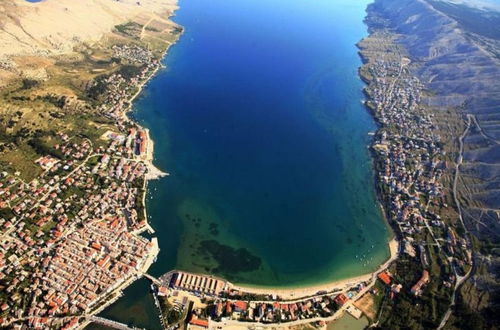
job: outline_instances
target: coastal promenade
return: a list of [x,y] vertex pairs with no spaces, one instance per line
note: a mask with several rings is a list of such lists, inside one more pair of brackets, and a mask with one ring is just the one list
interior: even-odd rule
[[332,315],[328,317],[319,317],[307,319],[303,319],[280,323],[271,323],[253,322],[233,320],[218,322],[211,320],[210,319],[208,329],[221,329],[221,327],[225,329],[241,329],[242,327],[249,328],[270,328],[275,329],[281,327],[288,327],[305,325],[317,322],[332,322],[342,317],[346,311],[352,308],[353,304],[373,287],[377,279],[374,273],[371,283],[361,290],[350,300],[342,306]]
[[[260,306],[300,306],[305,306],[313,302],[318,302],[339,297],[345,299],[331,315],[315,315],[308,317],[295,318],[291,320],[281,319],[234,319],[222,318],[205,320],[208,329],[226,329],[246,327],[273,328],[279,327],[283,324],[288,327],[309,324],[320,321],[329,322],[340,318],[346,311],[353,314],[361,313],[354,304],[359,299],[369,292],[375,285],[381,272],[385,271],[398,256],[399,246],[397,239],[392,239],[389,244],[391,254],[390,258],[375,271],[365,275],[321,285],[301,288],[289,288],[285,289],[269,288],[255,288],[235,285],[222,279],[218,279],[208,275],[194,274],[181,271],[172,271],[165,274],[159,279],[144,273],[144,277],[150,279],[158,288],[158,297],[171,296],[173,300],[169,303],[179,304],[178,295],[174,291],[181,291],[196,300],[200,297],[213,298],[219,302],[214,305],[219,310],[223,306],[239,306],[245,310],[247,305]],[[224,288],[220,290],[207,290],[207,287],[211,287],[212,280],[219,281],[224,281]],[[257,295],[270,297],[266,300],[250,298],[240,298],[249,295]],[[166,295],[166,288],[170,288],[170,293]],[[283,307],[287,310],[292,307]]]
[[[345,312],[349,311],[354,308],[354,303],[372,289],[376,283],[378,274],[387,269],[392,262],[397,259],[398,251],[398,242],[394,239],[390,241],[391,257],[373,273],[358,277],[323,285],[306,288],[294,289],[268,289],[260,288],[257,293],[253,288],[234,286],[228,282],[229,289],[244,289],[245,293],[249,293],[274,295],[280,295],[281,299],[270,301],[252,301],[252,303],[257,303],[290,304],[299,303],[303,299],[319,299],[329,294],[327,293],[317,293],[323,290],[335,291],[339,294],[344,294],[353,287],[364,282],[368,283],[329,317],[318,317],[299,319],[291,321],[281,322],[268,322],[233,320],[228,320],[216,321],[209,318],[207,328],[212,329],[270,328],[299,326],[309,324],[316,322],[329,322],[334,321],[343,316]],[[230,299],[226,301],[234,301]]]

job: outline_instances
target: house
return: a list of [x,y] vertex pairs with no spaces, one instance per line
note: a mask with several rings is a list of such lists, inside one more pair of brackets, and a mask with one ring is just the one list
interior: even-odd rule
[[[195,314],[193,314],[190,321],[189,322],[188,329],[192,328],[196,329],[197,328],[208,328],[209,324],[209,321],[207,320],[199,319],[197,315]],[[192,326],[194,327],[191,327]]]
[[386,271],[384,271],[380,273],[379,272],[378,277],[384,284],[389,285],[390,285],[391,281],[391,277],[389,275]]
[[341,306],[345,304],[349,299],[344,293],[341,293],[334,298],[334,302],[339,306]]
[[168,292],[168,288],[163,286],[160,286],[158,289],[158,296],[167,296]]
[[234,304],[234,311],[237,312],[243,312],[247,310],[247,303],[242,301],[236,301]]
[[429,272],[426,270],[424,270],[421,277],[417,283],[411,288],[411,293],[417,296],[421,294],[421,290],[423,286],[429,282]]

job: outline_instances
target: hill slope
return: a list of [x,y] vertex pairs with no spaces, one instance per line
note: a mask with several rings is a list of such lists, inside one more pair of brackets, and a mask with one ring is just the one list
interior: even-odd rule
[[[461,291],[463,300],[469,308],[479,312],[493,322],[496,317],[492,311],[498,307],[499,301],[498,296],[499,280],[497,276],[499,262],[498,245],[500,241],[500,59],[500,13],[444,1],[428,0],[377,0],[369,7],[367,20],[371,29],[387,28],[399,35],[398,43],[402,44],[418,67],[416,74],[430,91],[430,95],[422,101],[437,111],[459,113],[463,118],[465,127],[468,121],[470,125],[464,137],[464,152],[457,183],[459,199],[467,229],[477,237],[475,258],[476,266],[473,278],[466,283]],[[451,131],[457,142],[453,149],[458,157],[458,137],[465,131]],[[438,123],[443,130],[449,129],[449,124]],[[450,165],[450,172],[455,170]]]

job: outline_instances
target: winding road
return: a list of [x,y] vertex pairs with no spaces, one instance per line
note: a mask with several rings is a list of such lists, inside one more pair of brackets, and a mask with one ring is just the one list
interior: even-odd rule
[[[458,196],[457,187],[458,179],[460,174],[459,172],[460,166],[463,161],[463,157],[464,145],[463,141],[470,129],[473,120],[476,124],[478,123],[473,115],[467,114],[467,121],[465,130],[459,138],[459,154],[455,166],[455,172],[453,184],[453,196],[457,209],[459,215],[459,219],[464,229],[469,247],[470,245],[470,234],[465,225],[462,214],[460,203]],[[458,290],[461,286],[470,276],[474,267],[474,255],[472,258],[472,265],[468,272],[463,276],[459,276],[456,271],[454,266],[452,267],[454,271],[456,276],[456,280],[449,307],[444,316],[437,329],[439,330],[443,328],[446,324],[452,312],[452,308],[456,302],[456,294]],[[481,132],[483,130],[477,125]]]

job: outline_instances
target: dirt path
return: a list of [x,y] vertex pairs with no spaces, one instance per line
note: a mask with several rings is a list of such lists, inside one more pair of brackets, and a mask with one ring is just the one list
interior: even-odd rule
[[[455,167],[455,174],[453,184],[453,196],[457,209],[459,215],[459,219],[465,231],[465,235],[467,239],[468,244],[470,244],[470,234],[466,227],[464,222],[461,208],[457,190],[457,186],[459,175],[460,175],[459,170],[463,160],[464,143],[462,142],[469,132],[473,119],[477,125],[477,123],[472,115],[467,115],[467,121],[466,128],[462,134],[459,138],[459,153]],[[461,285],[470,277],[474,268],[474,257],[472,257],[472,266],[467,273],[463,276],[459,276],[456,272],[455,268],[452,267],[457,279],[456,280],[454,289],[452,295],[450,304],[441,322],[437,329],[439,330],[443,328],[446,324],[452,312],[452,308],[455,304],[456,300],[456,294]],[[477,127],[481,130],[479,126]]]

